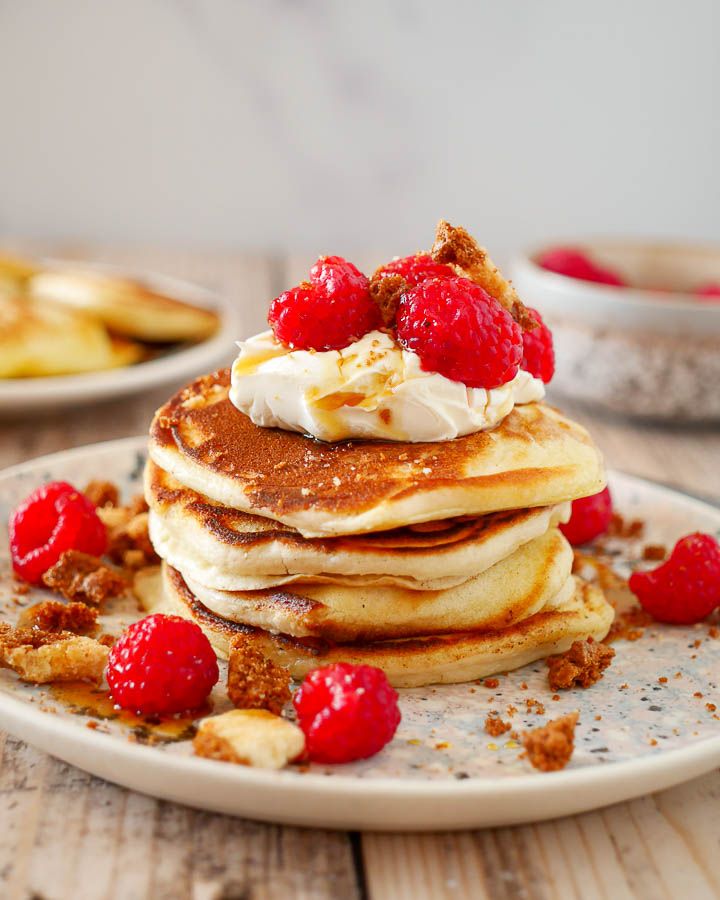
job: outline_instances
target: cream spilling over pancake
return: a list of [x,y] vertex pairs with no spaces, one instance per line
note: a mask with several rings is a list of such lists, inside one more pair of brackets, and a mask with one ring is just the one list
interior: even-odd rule
[[[321,257],[307,281],[272,302],[309,304],[285,320],[306,331],[296,341],[283,340],[278,315],[269,315],[274,330],[246,340],[232,369],[203,376],[185,387],[160,408],[152,421],[145,484],[151,542],[164,563],[156,578],[142,572],[135,587],[148,609],[171,611],[198,623],[220,656],[227,656],[231,641],[240,634],[298,679],[317,667],[340,661],[377,666],[399,687],[470,680],[515,668],[568,648],[574,640],[605,637],[614,614],[601,592],[572,574],[573,552],[557,526],[568,520],[572,501],[601,491],[607,483],[602,457],[586,430],[541,400],[552,369],[552,339],[535,312],[526,309],[480,247],[462,230],[441,223],[433,253],[396,261],[369,280],[339,257]],[[399,308],[408,320],[411,301],[426,304],[402,338]],[[426,325],[434,353],[421,358]],[[469,373],[463,382],[439,370]]]
[[543,383],[521,368],[510,382],[493,389],[471,388],[435,372],[424,371],[418,355],[401,347],[388,334],[375,330],[340,350],[317,352],[290,349],[277,341],[269,330],[240,343],[240,353],[232,368],[230,402],[260,427],[277,427],[308,434],[324,442],[355,438],[417,442],[444,441],[494,426],[517,405],[543,399],[545,392]]

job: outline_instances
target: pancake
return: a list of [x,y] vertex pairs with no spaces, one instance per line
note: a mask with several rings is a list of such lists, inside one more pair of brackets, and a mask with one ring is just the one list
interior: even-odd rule
[[590,637],[600,641],[607,633],[613,620],[613,610],[598,588],[572,576],[575,590],[571,596],[556,607],[541,611],[509,627],[494,631],[472,631],[395,640],[341,644],[312,639],[298,639],[231,622],[212,613],[195,598],[179,574],[169,569],[165,583],[166,603],[172,612],[196,622],[207,636],[219,656],[227,658],[231,639],[238,634],[248,635],[261,652],[276,662],[288,668],[293,678],[300,680],[312,669],[342,661],[358,665],[367,664],[381,668],[395,687],[413,687],[436,683],[455,683],[469,681],[518,668],[534,661],[568,649],[573,641]]
[[0,293],[0,378],[18,378],[74,374],[129,365],[142,359],[144,351],[140,345],[124,339],[111,337],[103,325],[96,319],[52,303],[34,300],[22,295]]
[[150,535],[157,554],[194,580],[210,588],[228,591],[249,591],[301,582],[353,585],[396,585],[413,590],[439,590],[459,585],[515,552],[518,548],[569,516],[569,504],[510,511],[479,517],[445,520],[382,532],[322,539],[304,539],[295,529],[272,520],[221,506],[180,484],[150,460],[145,470],[145,495],[150,507]]
[[453,588],[433,591],[415,591],[393,586],[351,586],[332,584],[303,584],[257,591],[229,592],[207,588],[182,572],[181,576],[195,597],[212,612],[223,618],[298,637],[314,636],[333,641],[376,640],[426,634],[502,628],[538,612],[560,592],[571,575],[573,556],[570,546],[557,529],[551,529],[482,573]]
[[324,537],[386,530],[417,523],[519,508],[547,506],[599,492],[606,482],[601,455],[584,429],[547,405],[536,403],[517,406],[497,427],[446,442],[414,444],[382,441],[341,441],[329,445],[289,431],[257,427],[228,400],[229,374],[228,369],[193,381],[157,411],[150,430],[150,455],[154,462],[183,484],[225,506],[250,512],[291,525],[305,537]]
[[212,335],[218,328],[220,318],[213,312],[156,292],[141,283],[111,276],[99,271],[64,268],[41,272],[30,279],[29,290],[32,296],[60,304],[68,308],[84,312],[100,320],[115,334],[150,342],[200,341]]

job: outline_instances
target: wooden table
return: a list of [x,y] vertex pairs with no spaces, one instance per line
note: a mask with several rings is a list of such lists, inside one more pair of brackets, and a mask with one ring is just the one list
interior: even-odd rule
[[[276,898],[415,900],[422,898],[613,898],[699,898],[720,897],[720,867],[716,864],[720,831],[720,776],[717,771],[677,788],[583,815],[534,825],[442,834],[348,834],[266,825],[194,810],[146,797],[103,782],[0,732],[0,897],[8,899],[81,900],[186,898],[190,900],[270,900]],[[564,404],[565,409],[590,427],[612,466],[665,482],[720,501],[720,429],[657,428],[598,418]],[[174,274],[226,292],[246,309],[247,333],[260,329],[269,299],[307,271],[308,258],[273,258],[161,250],[53,246],[55,254],[100,259]],[[152,394],[24,422],[0,422],[0,467],[67,447],[145,432],[151,413],[170,392],[167,388]]]

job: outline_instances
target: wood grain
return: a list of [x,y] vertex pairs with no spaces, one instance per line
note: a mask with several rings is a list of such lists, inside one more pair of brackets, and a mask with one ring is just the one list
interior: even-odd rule
[[455,900],[576,900],[676,900],[680,898],[714,898],[720,896],[720,873],[717,866],[720,783],[720,774],[716,771],[680,787],[586,814],[528,826],[446,834],[412,835],[364,835],[363,852],[369,896],[374,900],[414,900],[419,897],[440,897]]
[[[720,774],[716,772],[663,793],[582,815],[535,825],[444,834],[363,835],[357,860],[353,855],[354,841],[346,834],[270,826],[194,810],[140,795],[101,781],[0,733],[0,898],[47,900],[175,900],[274,900],[278,898],[370,898],[374,900],[563,898],[622,900],[720,897],[720,870],[717,866],[720,835]],[[667,429],[597,416],[564,402],[564,409],[589,426],[612,466],[720,499],[720,429]],[[267,258],[143,248],[102,248],[74,245],[48,248],[59,255],[94,258],[177,275],[223,291],[245,308],[248,333],[262,328],[268,299],[305,277],[312,259],[303,254],[275,264]],[[144,432],[152,412],[169,393],[170,387],[142,396],[32,420],[5,422],[0,426],[0,467],[71,446]],[[369,257],[358,262],[368,269],[380,260]]]

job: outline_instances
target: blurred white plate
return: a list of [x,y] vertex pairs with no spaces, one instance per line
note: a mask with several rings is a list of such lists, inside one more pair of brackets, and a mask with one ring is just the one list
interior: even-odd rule
[[181,345],[155,359],[122,368],[69,375],[11,379],[0,379],[0,414],[18,415],[81,405],[138,393],[171,383],[180,384],[200,374],[230,363],[237,352],[234,343],[241,335],[239,317],[235,304],[222,295],[186,281],[155,273],[139,272],[105,264],[56,260],[44,260],[53,266],[66,265],[76,268],[92,269],[114,275],[136,279],[156,290],[183,301],[214,310],[220,317],[219,329],[213,336],[196,344]]
[[[0,727],[89,772],[138,791],[201,808],[263,820],[318,827],[384,830],[442,830],[528,822],[581,812],[677,784],[720,766],[720,720],[708,703],[719,706],[720,642],[708,632],[709,622],[690,627],[650,626],[640,640],[615,642],[616,657],[603,678],[588,690],[565,691],[553,702],[543,661],[500,677],[497,689],[475,684],[441,685],[399,691],[403,719],[394,740],[372,759],[339,766],[292,767],[277,773],[193,757],[189,741],[143,746],[129,740],[129,729],[104,720],[96,731],[88,728],[85,715],[73,714],[41,687],[21,683],[11,671],[0,669]],[[127,494],[140,491],[146,443],[144,436],[66,451],[16,466],[0,474],[0,521],[5,521],[14,505],[45,480],[103,477],[116,481]],[[691,531],[720,532],[720,510],[668,488],[621,473],[611,473],[611,485],[618,510],[648,522],[645,538],[633,551],[637,557],[643,542],[669,544]],[[488,736],[483,727],[487,712],[497,709],[505,720],[509,703],[517,708],[511,723],[519,732],[576,709],[580,711],[574,756],[565,771],[537,773],[519,755],[518,742]],[[13,600],[7,541],[0,541],[0,619],[12,620],[21,608]],[[103,629],[116,634],[139,616],[136,605],[115,603],[103,618]],[[225,706],[223,669],[213,698],[216,712]],[[546,710],[540,714],[525,707],[528,697],[542,701]],[[19,602],[34,603],[48,592],[36,591]],[[627,563],[617,557],[617,569],[627,571]]]

